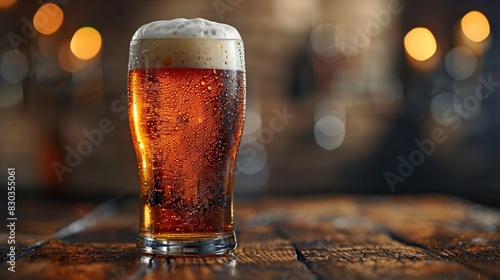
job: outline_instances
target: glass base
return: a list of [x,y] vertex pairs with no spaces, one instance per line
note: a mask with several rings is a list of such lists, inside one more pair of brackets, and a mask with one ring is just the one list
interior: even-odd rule
[[219,234],[214,237],[202,237],[186,239],[187,238],[174,238],[166,239],[147,237],[140,234],[137,240],[137,245],[140,251],[144,253],[151,254],[181,256],[210,255],[219,255],[232,253],[237,246],[235,233],[233,231],[228,233]]

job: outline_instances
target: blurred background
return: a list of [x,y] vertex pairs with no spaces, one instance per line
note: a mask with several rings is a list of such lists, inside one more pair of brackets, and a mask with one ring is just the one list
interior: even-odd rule
[[500,204],[500,95],[500,5],[495,1],[460,0],[422,1],[400,0],[196,0],[128,1],[66,0],[46,1],[0,0],[0,170],[16,167],[18,192],[53,195],[107,195],[138,192],[137,164],[128,128],[126,96],[128,49],[130,39],[137,28],[148,22],[161,19],[201,17],[232,25],[239,30],[245,43],[247,66],[247,113],[244,134],[239,154],[235,193],[242,197],[258,197],[269,194],[340,193],[448,193],[496,205]]

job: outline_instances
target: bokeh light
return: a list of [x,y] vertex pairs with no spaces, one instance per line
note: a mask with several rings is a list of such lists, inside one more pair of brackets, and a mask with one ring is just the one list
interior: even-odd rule
[[346,112],[344,108],[341,104],[340,100],[327,96],[317,101],[314,108],[314,120],[317,121],[323,117],[329,115],[334,115],[338,117],[343,121],[345,121],[346,116]]
[[71,43],[67,42],[63,44],[59,50],[58,59],[59,57],[59,63],[60,67],[66,71],[74,73],[82,69],[86,65],[86,61],[84,61],[75,56],[72,52],[70,48],[70,44]]
[[76,31],[71,40],[70,47],[74,55],[80,59],[85,60],[89,60],[96,56],[99,52],[101,48],[102,43],[102,39],[100,33],[95,29],[91,27],[82,27]]
[[480,12],[476,11],[471,11],[462,18],[461,22],[461,26],[462,30],[466,37],[472,41],[476,42],[480,42],[484,40],[489,36],[490,32],[490,26],[488,20],[485,15]]
[[477,85],[470,85],[472,86],[460,87],[455,87],[454,92],[457,98],[457,102],[462,107],[459,109],[455,110],[460,113],[461,117],[466,120],[471,120],[479,116],[482,110],[482,100],[478,96],[478,89]]
[[20,52],[18,52],[11,50],[3,54],[0,60],[0,73],[3,78],[7,81],[12,83],[16,83],[21,81],[27,76],[29,68],[27,59],[25,55]]
[[430,109],[431,115],[434,121],[442,125],[447,126],[452,125],[456,120],[457,114],[453,110],[453,106],[458,103],[454,94],[449,92],[443,92],[434,97],[431,101],[430,105]]
[[0,9],[5,9],[10,7],[16,3],[18,1],[16,0],[0,0]]
[[469,49],[465,47],[456,47],[447,53],[445,57],[445,68],[448,74],[456,80],[462,81],[468,78],[475,72],[477,65],[477,60],[473,53]]
[[430,30],[426,28],[421,27],[417,27],[408,32],[404,38],[404,43],[405,49],[408,55],[414,59],[420,61],[424,61],[432,57],[436,52],[437,48],[437,44],[434,36]]
[[33,21],[34,26],[38,32],[47,35],[51,34],[57,31],[60,27],[63,21],[64,16],[63,12],[60,7],[52,3],[47,3],[42,5],[35,14]]
[[266,149],[261,149],[261,150],[253,148],[250,146],[246,146],[242,151],[246,152],[246,150],[252,149],[252,155],[247,155],[248,153],[242,156],[238,156],[237,161],[237,166],[238,170],[247,175],[252,175],[257,173],[264,169],[267,163],[267,153]]
[[314,133],[315,139],[318,145],[322,148],[326,150],[333,150],[339,147],[344,141],[346,133],[346,128],[343,120],[335,115],[327,115],[317,120],[314,126]]
[[328,62],[332,62],[337,59],[341,57],[342,53],[337,49],[336,43],[336,38],[335,25],[329,23],[325,23],[319,25],[312,30],[310,37],[311,47],[315,54],[319,56],[319,58]]
[[246,174],[251,175],[259,172],[267,165],[267,152],[265,148],[257,149],[253,146],[254,142],[259,140],[258,136],[261,132],[262,126],[262,121],[259,109],[248,107],[245,117],[245,126],[243,132],[243,139],[240,148],[241,153],[237,160],[237,166],[238,170]]
[[261,115],[259,111],[252,108],[248,108],[246,111],[245,118],[245,124],[243,132],[243,137],[250,135],[258,134],[262,128],[262,124]]
[[40,35],[38,39],[38,44],[40,52],[41,53],[43,57],[50,59],[55,58],[57,58],[61,41],[63,40],[61,36],[53,35],[52,36]]

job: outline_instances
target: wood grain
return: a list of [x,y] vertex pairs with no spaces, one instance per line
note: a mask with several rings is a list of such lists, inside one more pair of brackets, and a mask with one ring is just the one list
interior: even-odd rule
[[[500,279],[500,218],[498,210],[454,198],[439,196],[366,197],[354,196],[323,196],[325,197],[270,198],[256,202],[244,202],[237,205],[236,216],[238,247],[234,256],[169,258],[140,255],[136,249],[138,206],[135,199],[129,199],[114,216],[61,239],[53,240],[38,247],[27,250],[27,246],[37,241],[45,239],[60,228],[85,215],[96,204],[91,202],[61,203],[41,200],[24,204],[22,224],[17,231],[17,252],[22,252],[16,261],[16,273],[8,272],[5,255],[8,251],[7,234],[0,235],[0,251],[3,255],[0,267],[0,279],[249,279]],[[61,211],[61,205],[65,206],[65,211]]]

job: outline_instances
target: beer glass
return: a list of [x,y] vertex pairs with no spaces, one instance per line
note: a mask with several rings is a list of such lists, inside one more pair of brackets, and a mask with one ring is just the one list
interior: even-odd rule
[[228,253],[236,248],[236,239],[233,226],[233,181],[236,156],[241,137],[244,118],[246,86],[243,42],[237,30],[231,26],[200,19],[177,19],[153,22],[140,27],[134,35],[130,43],[128,85],[129,125],[137,157],[140,185],[140,228],[137,244],[142,252],[153,254],[180,255],[207,255]]

